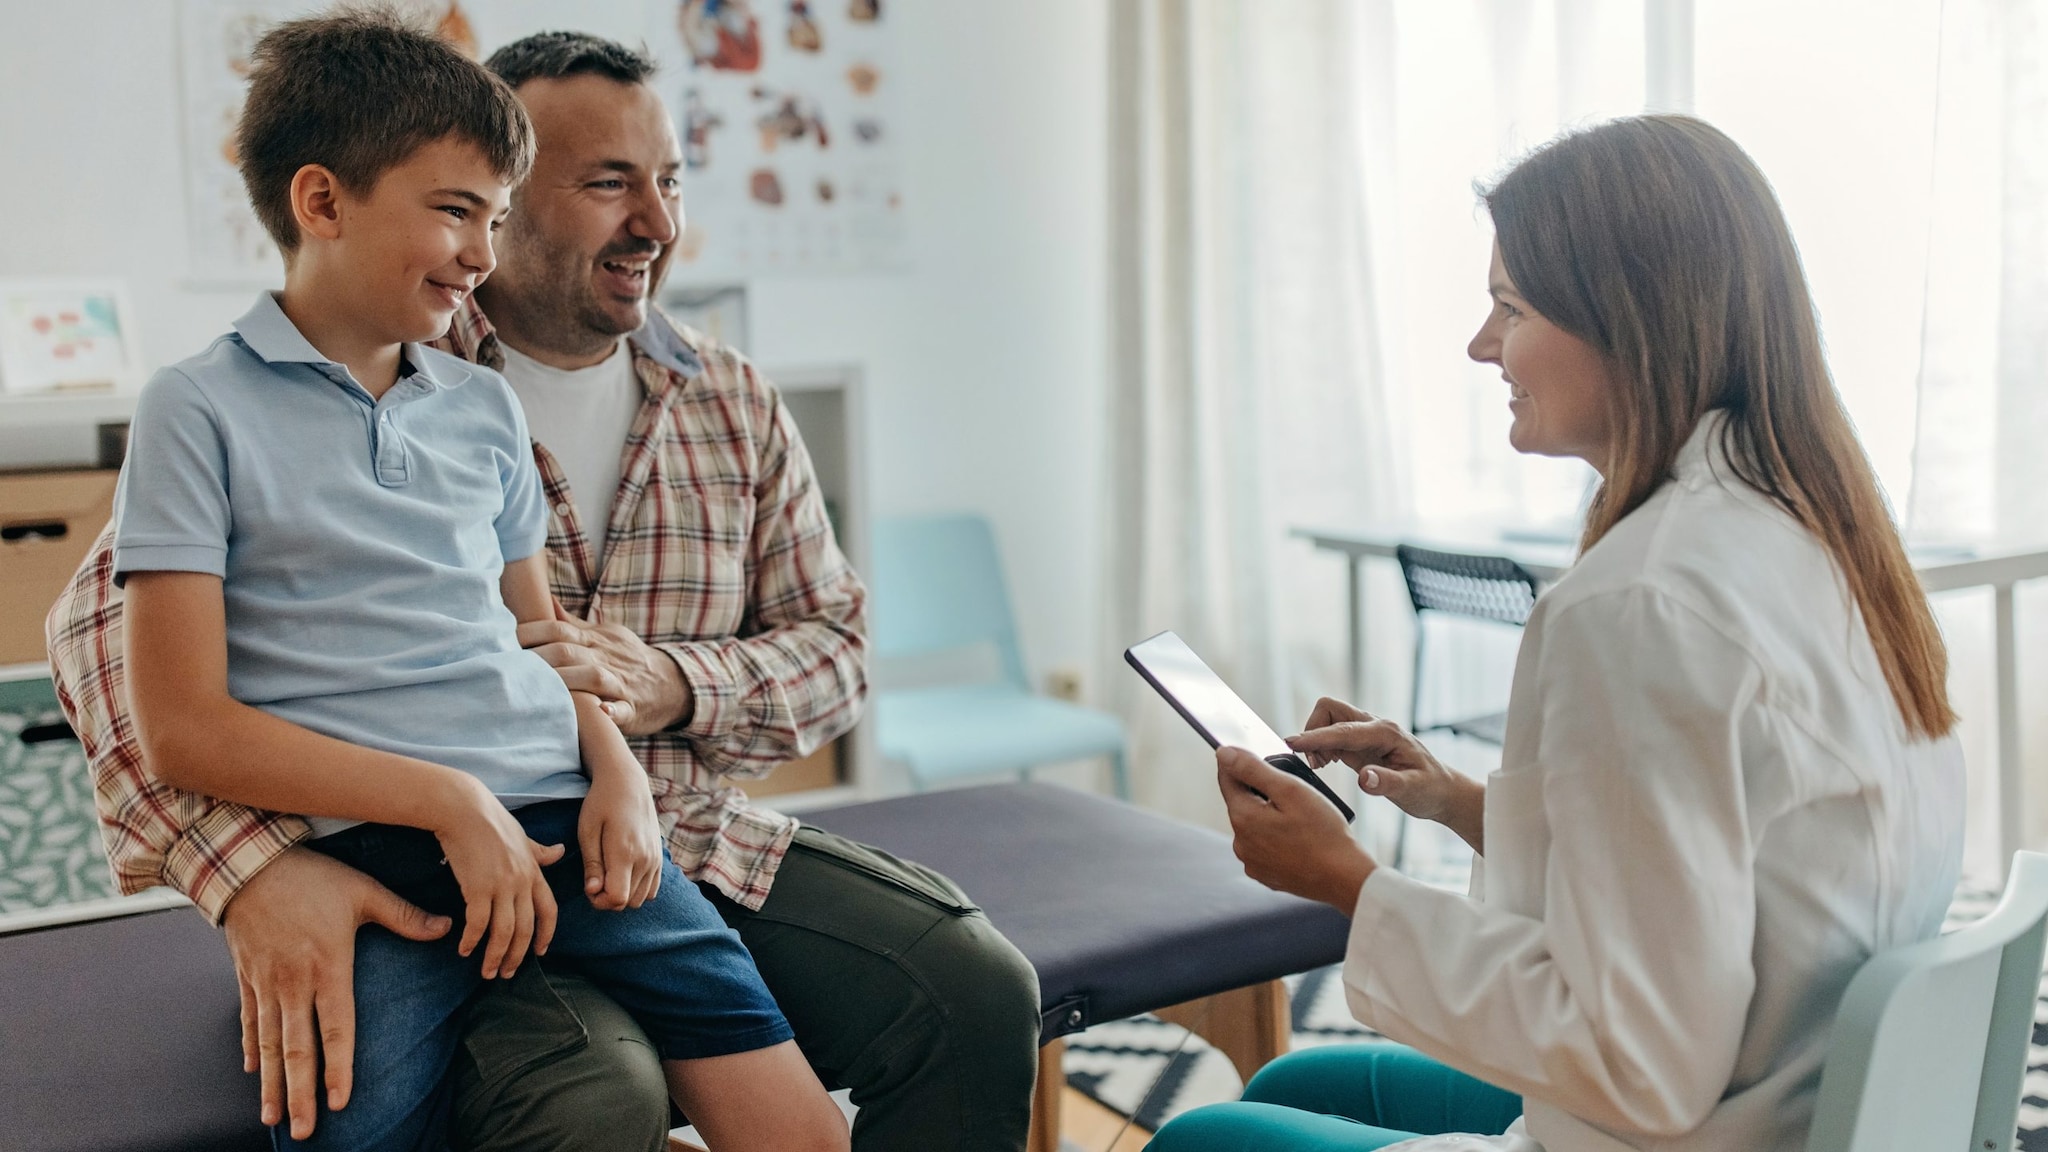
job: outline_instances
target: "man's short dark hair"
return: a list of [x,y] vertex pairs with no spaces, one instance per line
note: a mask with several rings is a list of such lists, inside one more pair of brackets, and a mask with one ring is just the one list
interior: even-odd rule
[[626,85],[644,83],[659,69],[656,61],[646,53],[587,33],[556,31],[534,34],[500,47],[484,64],[513,89],[533,79],[560,79],[582,74],[597,74]]
[[506,84],[452,46],[384,8],[347,8],[326,15],[280,23],[253,47],[250,83],[237,134],[239,166],[256,215],[284,254],[295,252],[300,238],[290,202],[290,184],[299,170],[312,163],[324,166],[351,192],[366,193],[386,172],[426,145],[450,136],[475,144],[498,177],[516,186],[531,169],[535,146],[530,120]]

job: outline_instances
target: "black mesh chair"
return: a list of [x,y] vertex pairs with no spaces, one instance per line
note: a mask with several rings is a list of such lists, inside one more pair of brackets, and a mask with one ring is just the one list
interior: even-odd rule
[[1440,552],[1401,544],[1396,553],[1418,621],[1411,712],[1411,730],[1417,733],[1447,731],[1498,746],[1504,742],[1506,712],[1423,723],[1422,706],[1426,646],[1422,624],[1425,614],[1433,612],[1521,627],[1527,622],[1541,587],[1537,578],[1521,565],[1505,557]]
[[[1445,731],[1499,746],[1504,743],[1507,713],[1503,711],[1455,719],[1423,722],[1422,707],[1426,647],[1424,617],[1431,612],[1522,627],[1533,610],[1541,582],[1523,566],[1505,557],[1442,552],[1401,544],[1396,553],[1417,619],[1410,731],[1418,734]],[[1393,865],[1399,871],[1405,862],[1408,821],[1403,813],[1394,846]]]

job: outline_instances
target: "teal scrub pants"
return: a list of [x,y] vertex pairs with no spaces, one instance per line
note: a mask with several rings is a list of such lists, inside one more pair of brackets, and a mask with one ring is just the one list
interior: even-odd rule
[[1366,1152],[1418,1136],[1448,1133],[1500,1134],[1522,1113],[1520,1098],[1451,1068],[1405,1046],[1385,1042],[1322,1047],[1285,1055],[1257,1073],[1239,1101],[1194,1109],[1168,1122],[1147,1146],[1147,1152]]

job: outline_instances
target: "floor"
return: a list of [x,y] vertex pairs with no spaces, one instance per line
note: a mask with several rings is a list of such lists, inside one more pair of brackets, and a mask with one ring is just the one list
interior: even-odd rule
[[[1062,1106],[1062,1152],[1141,1152],[1151,1135],[1149,1131],[1127,1122],[1125,1117],[1072,1087],[1065,1090]],[[671,1135],[671,1152],[697,1152],[694,1130],[683,1129]]]
[[1065,1092],[1062,1105],[1062,1130],[1063,1152],[1141,1152],[1151,1135],[1149,1131],[1134,1124],[1126,1126],[1126,1118],[1070,1086]]

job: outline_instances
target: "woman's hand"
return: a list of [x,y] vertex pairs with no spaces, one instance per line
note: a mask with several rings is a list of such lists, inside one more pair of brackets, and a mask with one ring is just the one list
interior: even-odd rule
[[1300,779],[1272,767],[1244,749],[1226,747],[1217,751],[1218,781],[1234,832],[1233,848],[1249,877],[1271,888],[1330,904],[1348,917],[1354,911],[1362,884],[1377,865],[1357,843],[1336,808]]
[[516,818],[478,782],[451,816],[433,827],[465,900],[465,922],[458,953],[468,957],[489,933],[482,966],[483,978],[511,977],[531,946],[535,955],[544,954],[555,930],[557,906],[540,868],[563,858],[562,844],[543,846],[529,839]]
[[628,760],[624,770],[591,771],[592,786],[584,801],[579,818],[578,837],[584,861],[585,891],[593,906],[605,911],[637,908],[658,894],[664,862],[659,822],[647,778],[637,764]]
[[1323,697],[1315,706],[1303,732],[1286,740],[1314,768],[1339,760],[1358,771],[1359,786],[1366,794],[1386,798],[1413,818],[1443,823],[1459,835],[1477,852],[1482,852],[1484,785],[1444,766],[1413,735],[1394,722],[1375,717],[1340,701]]

